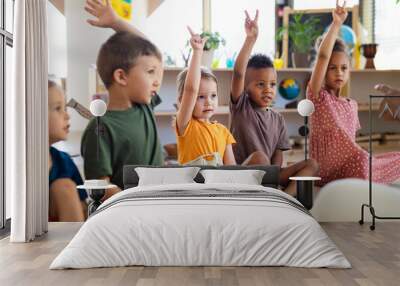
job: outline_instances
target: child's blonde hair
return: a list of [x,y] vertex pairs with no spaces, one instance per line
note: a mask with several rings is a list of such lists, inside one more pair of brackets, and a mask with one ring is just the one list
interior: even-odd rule
[[[186,68],[180,72],[177,77],[178,98],[178,102],[180,102],[181,101],[184,89],[185,81],[187,76],[188,70],[188,68]],[[217,84],[218,87],[218,82],[216,77],[211,70],[205,67],[201,67],[201,79],[205,79],[212,80]]]

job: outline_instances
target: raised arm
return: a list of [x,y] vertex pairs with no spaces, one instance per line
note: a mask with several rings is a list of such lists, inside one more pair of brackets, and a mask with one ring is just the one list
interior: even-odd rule
[[336,0],[336,9],[332,13],[333,21],[322,41],[317,56],[317,60],[311,76],[310,83],[310,87],[312,94],[313,92],[314,97],[318,97],[321,88],[326,74],[329,62],[335,42],[339,34],[341,26],[344,22],[347,16],[347,12],[345,9],[346,2],[345,0],[343,6],[339,6],[339,0]]
[[231,87],[231,100],[236,103],[244,89],[245,79],[245,74],[248,61],[252,50],[255,43],[257,39],[258,33],[258,11],[257,9],[255,17],[252,21],[247,11],[245,11],[246,17],[245,22],[245,26],[246,38],[244,43],[235,62]]
[[145,35],[133,26],[118,16],[112,8],[110,0],[106,0],[104,4],[102,0],[87,0],[86,4],[84,9],[89,13],[97,19],[88,19],[87,22],[93,26],[98,27],[107,28],[111,28],[117,32],[124,31],[129,32],[140,37],[148,39]]
[[178,135],[182,135],[185,131],[190,120],[195,106],[199,90],[200,83],[201,77],[201,59],[203,52],[204,45],[208,38],[201,38],[199,34],[195,34],[188,26],[188,29],[191,35],[190,43],[193,50],[192,58],[191,59],[186,77],[182,96],[181,103],[178,110],[176,119]]
[[392,86],[384,84],[376,84],[374,88],[378,91],[382,92],[384,95],[391,96],[400,96],[400,88],[393,88]]

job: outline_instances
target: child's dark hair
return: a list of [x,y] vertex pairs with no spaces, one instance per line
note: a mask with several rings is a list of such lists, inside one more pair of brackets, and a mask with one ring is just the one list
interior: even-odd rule
[[[333,52],[341,52],[345,53],[349,58],[350,56],[350,54],[348,48],[346,44],[342,39],[338,38],[335,41],[332,51]],[[323,38],[324,40],[325,35],[321,35],[315,42],[315,50],[318,51],[322,42]]]
[[267,56],[263,54],[256,54],[252,56],[251,56],[248,62],[247,67],[248,68],[258,69],[267,68],[274,68],[272,60]]
[[162,55],[155,45],[148,40],[128,32],[117,32],[106,41],[101,47],[97,59],[97,66],[98,72],[106,88],[109,88],[113,82],[113,74],[116,69],[122,69],[128,73],[130,68],[135,64],[136,59],[140,56],[156,56],[161,62],[162,58]]
[[345,54],[349,56],[349,54],[347,46],[343,40],[338,38],[335,42],[334,45],[332,52],[344,52]]

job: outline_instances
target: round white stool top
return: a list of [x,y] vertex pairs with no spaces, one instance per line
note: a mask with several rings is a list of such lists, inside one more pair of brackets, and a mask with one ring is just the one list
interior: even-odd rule
[[319,177],[311,177],[303,176],[305,177],[298,176],[300,177],[292,177],[288,178],[291,180],[298,181],[317,181],[322,179]]

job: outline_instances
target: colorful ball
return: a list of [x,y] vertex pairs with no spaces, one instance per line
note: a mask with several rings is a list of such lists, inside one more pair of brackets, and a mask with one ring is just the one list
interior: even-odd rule
[[292,100],[298,97],[300,93],[300,86],[296,80],[291,78],[287,78],[289,79],[285,79],[280,82],[278,91],[283,98],[287,100]]
[[[345,43],[347,46],[350,52],[352,52],[355,46],[356,42],[356,36],[354,31],[350,26],[346,25],[342,25],[340,29],[339,36]],[[328,26],[325,30],[326,33],[327,31],[329,27]]]
[[342,25],[340,31],[340,36],[350,49],[350,50],[354,48],[356,41],[356,36],[353,30],[350,26],[346,25]]

